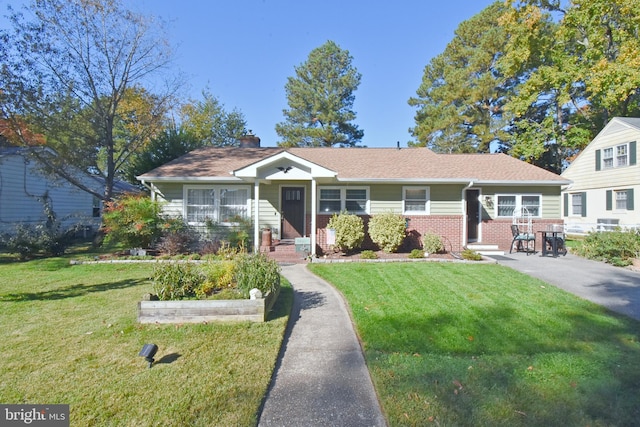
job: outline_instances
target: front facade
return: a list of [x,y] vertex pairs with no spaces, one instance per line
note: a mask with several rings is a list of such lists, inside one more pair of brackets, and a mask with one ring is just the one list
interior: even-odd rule
[[[166,213],[184,218],[187,223],[200,228],[210,221],[219,225],[232,224],[237,217],[252,219],[256,250],[260,243],[261,229],[270,228],[274,240],[285,240],[308,236],[312,254],[321,254],[331,249],[332,237],[327,225],[332,215],[345,211],[361,216],[366,224],[371,217],[382,213],[393,212],[403,215],[407,223],[407,246],[419,248],[422,234],[433,233],[441,236],[447,250],[456,252],[471,243],[490,243],[506,250],[511,242],[510,226],[514,211],[525,206],[532,214],[535,227],[542,229],[548,224],[561,222],[560,186],[569,182],[557,175],[502,154],[480,155],[449,155],[437,154],[425,148],[218,148],[211,147],[196,150],[137,178],[150,189],[153,198],[162,202]],[[365,245],[373,248],[371,242],[365,239]]]
[[634,197],[640,190],[640,167],[637,161],[637,142],[640,138],[640,118],[613,118],[561,175],[573,183],[563,189],[563,216],[568,232],[580,234],[595,231],[609,230],[616,227],[629,228],[640,228],[640,215],[635,206]]

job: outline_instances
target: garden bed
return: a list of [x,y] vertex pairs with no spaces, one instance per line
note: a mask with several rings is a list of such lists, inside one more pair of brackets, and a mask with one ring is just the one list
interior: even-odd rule
[[277,299],[279,292],[279,286],[275,292],[271,292],[264,298],[236,300],[183,300],[161,301],[139,301],[138,306],[138,323],[159,323],[163,324],[174,323],[178,324],[185,323],[205,323],[213,321],[240,321],[265,322],[268,314]]

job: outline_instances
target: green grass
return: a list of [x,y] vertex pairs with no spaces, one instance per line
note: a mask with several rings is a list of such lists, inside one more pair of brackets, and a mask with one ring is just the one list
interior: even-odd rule
[[[68,257],[36,260],[22,263],[11,262],[11,257],[4,256],[0,261],[0,328],[4,337],[0,341],[0,403],[17,403],[70,404],[71,425],[94,426],[171,426],[254,425],[275,364],[284,332],[293,294],[290,285],[285,282],[274,312],[267,323],[221,323],[189,325],[141,325],[136,322],[137,301],[152,289],[148,278],[153,267],[149,264],[107,264],[70,266]],[[145,342],[159,345],[155,364],[151,370],[138,353]]]
[[630,426],[640,424],[640,323],[609,312],[599,306],[577,298],[541,281],[500,266],[438,263],[354,264],[313,264],[310,269],[335,285],[347,299],[365,350],[365,357],[390,426]]

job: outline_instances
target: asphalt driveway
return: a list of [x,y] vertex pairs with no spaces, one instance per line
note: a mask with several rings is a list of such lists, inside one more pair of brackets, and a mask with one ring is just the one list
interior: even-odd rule
[[640,321],[640,272],[613,266],[605,263],[589,260],[570,254],[556,258],[550,257],[542,257],[539,253],[528,255],[524,253],[514,253],[492,257],[500,264],[514,269],[540,279],[578,296],[608,308],[613,311],[624,314]]

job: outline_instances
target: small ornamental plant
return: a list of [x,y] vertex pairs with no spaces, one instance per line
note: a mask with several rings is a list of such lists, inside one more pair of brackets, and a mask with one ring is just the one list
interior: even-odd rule
[[441,237],[435,234],[431,233],[425,233],[422,238],[423,248],[425,253],[430,254],[434,254],[439,253],[444,251],[444,246],[442,242]]
[[328,224],[327,228],[335,230],[335,247],[339,250],[345,252],[351,252],[361,247],[365,236],[364,229],[364,224],[362,220],[359,216],[342,212],[343,213],[333,215]]

